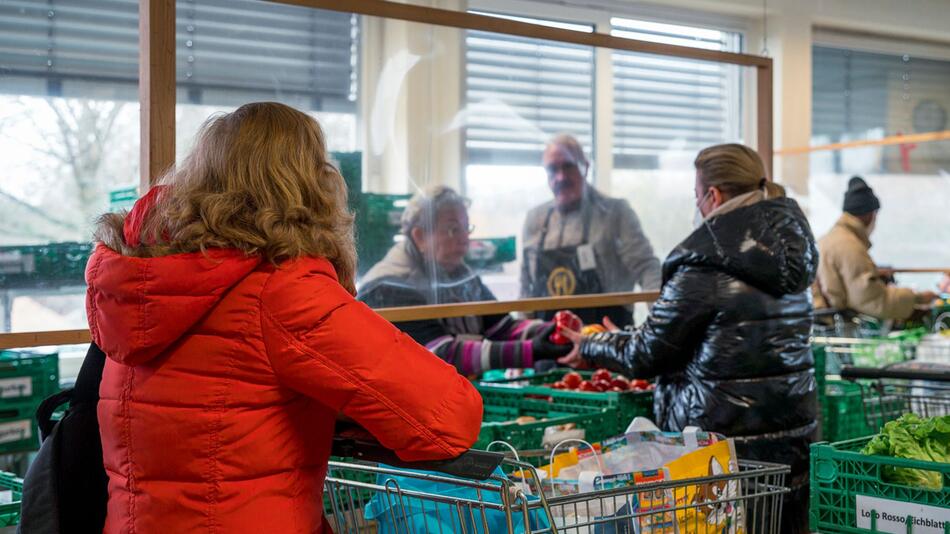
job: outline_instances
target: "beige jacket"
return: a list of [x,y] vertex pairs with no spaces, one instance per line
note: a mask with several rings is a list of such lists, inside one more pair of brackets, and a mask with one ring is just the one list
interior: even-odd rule
[[871,245],[867,228],[859,219],[845,212],[828,234],[818,241],[820,259],[815,295],[815,308],[848,309],[882,319],[906,319],[913,313],[916,301],[915,291],[886,285],[879,276],[877,267],[868,253]]

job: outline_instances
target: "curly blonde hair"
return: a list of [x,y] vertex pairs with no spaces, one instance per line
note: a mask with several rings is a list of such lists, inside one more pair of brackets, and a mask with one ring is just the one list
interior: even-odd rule
[[347,208],[347,188],[342,176],[328,161],[324,133],[314,118],[283,104],[262,102],[243,105],[233,112],[213,117],[202,126],[194,148],[180,167],[162,177],[158,183],[166,186],[142,226],[140,246],[129,246],[123,237],[123,226],[126,214],[104,214],[98,222],[94,238],[126,256],[152,257],[222,248],[234,248],[277,264],[284,260],[307,256],[324,257],[334,265],[340,284],[354,294],[356,258],[352,215]]

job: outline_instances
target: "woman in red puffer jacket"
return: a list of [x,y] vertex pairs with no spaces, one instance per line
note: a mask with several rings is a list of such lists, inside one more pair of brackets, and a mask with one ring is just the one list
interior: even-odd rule
[[87,266],[87,312],[93,339],[108,356],[100,390],[99,421],[110,491],[105,533],[200,532],[331,532],[322,517],[322,490],[335,421],[340,414],[355,420],[404,460],[444,459],[459,455],[476,440],[482,415],[481,399],[472,386],[449,366],[354,299],[354,242],[344,180],[327,162],[323,131],[313,118],[279,103],[254,103],[208,121],[182,168],[169,174],[125,215],[109,214],[99,220],[96,237],[100,242]]

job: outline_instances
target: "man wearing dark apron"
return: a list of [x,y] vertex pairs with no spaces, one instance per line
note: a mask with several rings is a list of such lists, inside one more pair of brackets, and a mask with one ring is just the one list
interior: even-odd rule
[[[604,293],[603,286],[597,271],[596,253],[589,241],[591,210],[587,205],[584,210],[583,235],[580,245],[560,246],[553,249],[542,249],[547,236],[554,207],[549,209],[539,241],[540,245],[536,255],[536,274],[531,290],[532,296],[561,296],[582,295]],[[628,325],[631,321],[631,312],[622,306],[612,306],[572,310],[587,324],[600,323],[605,316],[619,326]],[[549,320],[553,317],[554,312],[544,312],[543,318]]]
[[[524,297],[553,297],[631,291],[638,285],[645,290],[659,289],[660,283],[660,266],[633,210],[625,200],[606,197],[585,181],[589,165],[577,140],[565,135],[556,137],[546,148],[543,161],[554,200],[532,209],[526,217],[523,239],[524,250],[520,291]],[[621,306],[572,309],[586,324],[599,323],[606,316],[619,326],[632,324],[631,309]],[[545,318],[551,318],[552,312],[540,314]]]

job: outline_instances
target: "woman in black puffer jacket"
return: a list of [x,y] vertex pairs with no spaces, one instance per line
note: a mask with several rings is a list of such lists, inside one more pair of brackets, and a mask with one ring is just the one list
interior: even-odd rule
[[[785,197],[783,188],[766,180],[763,161],[752,149],[739,144],[713,146],[700,152],[695,162],[697,207],[704,217],[703,223],[672,252],[664,262],[662,291],[644,325],[635,331],[598,334],[582,340],[579,358],[591,365],[608,368],[635,378],[656,379],[655,415],[660,428],[676,431],[691,425],[735,438],[740,458],[790,464],[792,493],[786,499],[782,532],[807,531],[808,445],[817,437],[817,401],[813,359],[809,343],[812,307],[808,290],[816,274],[818,254],[809,224],[795,201]],[[564,363],[579,363],[578,356],[569,356]]]

